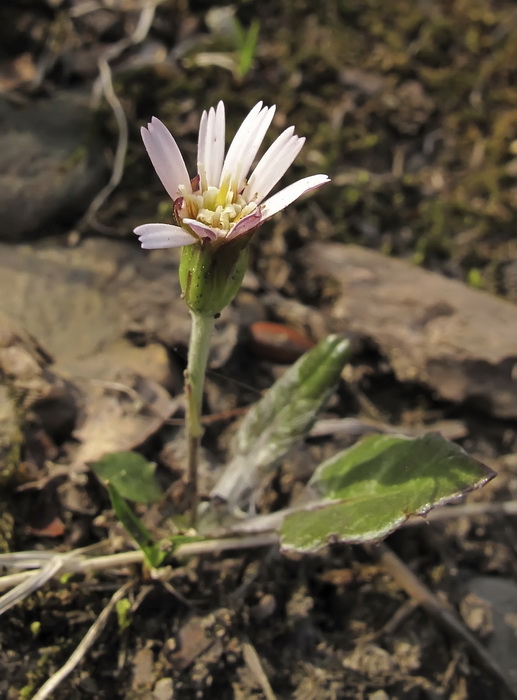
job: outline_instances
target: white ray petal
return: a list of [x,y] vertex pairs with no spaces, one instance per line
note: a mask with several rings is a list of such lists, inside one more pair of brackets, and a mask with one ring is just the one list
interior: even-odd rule
[[161,121],[153,117],[147,128],[142,127],[141,131],[143,142],[156,172],[168,194],[174,201],[179,195],[179,185],[183,185],[191,192],[190,179],[181,153],[172,135]]
[[293,137],[296,138],[294,134],[295,126],[290,126],[276,139],[262,156],[250,177],[247,185],[242,194],[249,200],[253,199],[253,190],[257,191],[256,183],[257,179],[261,179],[263,172],[268,170],[271,163],[274,163],[282,150],[290,141]]
[[269,110],[265,107],[262,111],[262,103],[260,100],[254,107],[243,121],[236,134],[229,148],[224,161],[220,178],[219,187],[228,175],[229,175],[234,183],[234,175],[238,166],[239,161],[242,157],[243,153],[243,148],[256,131],[257,127],[261,122],[265,113]]
[[209,125],[205,147],[205,167],[207,175],[208,186],[218,186],[224,158],[225,142],[225,113],[224,104],[221,100],[214,111],[212,107],[208,116]]
[[184,218],[183,223],[187,225],[194,230],[196,234],[203,238],[208,238],[211,240],[217,239],[217,233],[214,229],[207,225],[194,219],[188,218]]
[[254,126],[254,129],[250,131],[248,139],[242,144],[241,151],[235,170],[235,175],[232,174],[232,180],[238,183],[236,189],[238,193],[243,187],[246,179],[267,131],[270,126],[277,106],[273,106],[268,109],[264,108],[258,118]]
[[327,175],[322,174],[318,174],[300,180],[290,185],[267,200],[260,207],[262,214],[262,221],[267,220],[290,204],[305,193],[317,188],[330,181]]
[[196,238],[185,231],[180,227],[172,225],[160,223],[150,223],[141,225],[135,228],[134,232],[138,237],[142,248],[147,249],[154,249],[178,247],[192,244],[196,242]]
[[248,184],[242,194],[247,201],[253,201],[260,203],[280,180],[296,158],[305,143],[305,138],[294,135],[294,126],[284,132],[271,146],[261,159],[251,176]]
[[197,171],[200,178],[200,183],[201,189],[205,189],[207,185],[206,170],[206,162],[205,158],[208,120],[208,114],[205,109],[202,113],[200,123],[198,137],[197,162]]

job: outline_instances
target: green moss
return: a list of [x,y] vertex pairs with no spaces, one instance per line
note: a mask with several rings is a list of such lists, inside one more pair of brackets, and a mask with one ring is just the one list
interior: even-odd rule
[[14,518],[8,510],[8,506],[0,502],[0,552],[10,552],[11,544],[14,532]]
[[3,382],[0,386],[0,400],[3,406],[1,420],[0,447],[0,488],[5,488],[11,483],[17,474],[21,459],[21,450],[23,442],[23,435],[22,428],[24,417],[24,412],[22,403],[23,398],[10,383]]
[[37,688],[45,682],[55,669],[56,665],[54,660],[61,651],[60,645],[55,645],[44,649],[40,649],[40,655],[34,667],[27,673],[26,684],[19,692],[19,696],[21,700],[30,700]]
[[483,277],[480,270],[477,268],[471,268],[468,272],[467,277],[467,281],[470,286],[476,289],[483,289],[485,286]]

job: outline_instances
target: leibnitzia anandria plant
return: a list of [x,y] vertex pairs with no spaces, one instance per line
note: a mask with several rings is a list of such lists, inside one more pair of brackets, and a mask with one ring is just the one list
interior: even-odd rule
[[[197,489],[197,454],[202,433],[201,408],[205,373],[214,319],[236,297],[247,267],[249,243],[258,227],[302,195],[330,181],[326,174],[311,175],[269,196],[305,143],[290,126],[275,140],[249,175],[276,109],[258,103],[244,120],[229,147],[225,152],[225,110],[222,102],[202,114],[199,132],[196,175],[191,178],[177,144],[165,125],[154,117],[142,133],[144,144],[159,178],[172,201],[173,223],[146,223],[134,229],[144,249],[182,247],[179,275],[183,296],[193,318],[185,385],[187,404],[188,470],[191,522],[200,532],[212,537],[221,525],[225,533],[272,529],[279,532],[283,547],[312,552],[330,540],[365,542],[383,537],[412,515],[423,513],[485,483],[494,473],[438,434],[415,439],[395,435],[369,437],[319,466],[307,486],[302,507],[259,518],[260,523],[245,515],[265,477],[272,474],[288,451],[306,437],[319,412],[336,387],[351,350],[345,337],[330,336],[297,361],[248,413],[236,433],[230,461],[210,495],[211,501],[200,522]],[[155,491],[151,468],[139,469],[134,457],[117,455],[93,465],[98,475],[108,482],[115,510],[154,566],[162,560],[151,537],[126,504],[123,495]]]
[[248,244],[256,229],[263,223],[303,194],[330,181],[326,175],[320,174],[302,179],[267,199],[268,195],[291,165],[306,141],[294,133],[294,127],[287,128],[264,154],[249,177],[250,170],[274,116],[276,107],[264,107],[261,101],[252,109],[239,128],[225,155],[225,109],[222,101],[215,108],[203,112],[199,129],[196,176],[190,177],[181,153],[173,137],[161,121],[155,118],[141,131],[144,144],[158,176],[171,199],[175,224],[148,223],[134,229],[144,249],[182,247],[179,275],[184,298],[192,314],[192,328],[186,377],[189,486],[192,492],[192,512],[194,521],[197,507],[197,454],[201,430],[200,416],[205,372],[214,318],[232,301],[239,289],[248,264]]
[[[176,534],[163,547],[144,526],[127,501],[150,503],[162,497],[154,476],[154,466],[136,452],[107,455],[91,467],[106,484],[116,515],[139,546],[149,566],[159,567],[172,547],[181,556],[282,542],[283,548],[304,552],[317,550],[330,540],[354,543],[373,541],[386,535],[412,515],[425,513],[430,509],[488,481],[494,474],[459,448],[435,433],[414,439],[393,435],[374,435],[317,466],[297,507],[253,518],[248,514],[258,489],[280,464],[283,457],[308,434],[318,413],[336,387],[350,351],[347,339],[333,334],[298,360],[248,412],[236,433],[230,460],[211,493],[207,511],[197,507],[197,454],[201,431],[201,401],[213,319],[236,295],[247,266],[249,240],[260,225],[303,194],[328,182],[326,174],[309,176],[267,198],[300,150],[305,140],[295,135],[293,126],[282,133],[262,157],[251,175],[247,177],[275,111],[257,104],[243,122],[225,155],[225,116],[222,102],[216,108],[202,114],[199,136],[197,174],[191,181],[176,142],[163,124],[155,118],[141,134],[155,169],[172,200],[174,224],[151,223],[135,229],[144,248],[182,247],[179,275],[184,297],[193,317],[186,378],[188,449],[191,523],[198,531]],[[27,552],[0,555],[0,566],[26,567],[22,581],[0,598],[0,615],[40,587],[53,576],[136,562],[133,552],[87,560],[81,551],[68,553]],[[84,654],[84,642],[65,665],[36,694],[45,699]],[[122,601],[130,584],[125,584],[112,598],[103,614]],[[100,628],[96,622],[87,635],[91,642]],[[212,540],[223,535],[214,542],[184,542],[188,538]]]
[[[268,197],[305,143],[290,126],[278,137],[249,174],[275,111],[257,103],[243,122],[225,154],[225,116],[223,103],[203,114],[199,132],[197,174],[191,180],[178,147],[166,127],[155,118],[141,134],[154,167],[172,201],[174,224],[146,223],[135,230],[144,248],[181,247],[180,283],[193,319],[186,375],[188,462],[191,523],[197,530],[178,533],[165,543],[158,542],[136,515],[128,501],[150,503],[163,497],[154,477],[154,466],[136,451],[107,455],[91,466],[99,478],[106,483],[115,513],[140,548],[149,566],[159,567],[172,547],[181,556],[281,542],[282,548],[311,553],[331,541],[362,543],[383,538],[412,515],[421,514],[483,484],[495,474],[436,433],[414,439],[391,434],[370,436],[318,466],[300,498],[300,506],[256,517],[250,515],[258,490],[275,472],[285,455],[307,436],[317,416],[337,386],[350,353],[347,339],[336,334],[328,337],[299,359],[248,412],[236,432],[229,459],[204,508],[198,508],[197,481],[197,455],[201,433],[201,405],[206,365],[214,319],[236,296],[247,266],[249,241],[259,226],[303,194],[330,181],[325,174],[309,176]],[[0,555],[0,565],[40,567],[0,598],[0,615],[56,575],[101,566],[114,564],[111,556],[83,562],[81,553],[25,553]],[[136,560],[132,553],[121,553],[124,564]],[[124,587],[114,595],[112,602],[123,596]],[[204,542],[184,542],[190,538],[208,540]]]

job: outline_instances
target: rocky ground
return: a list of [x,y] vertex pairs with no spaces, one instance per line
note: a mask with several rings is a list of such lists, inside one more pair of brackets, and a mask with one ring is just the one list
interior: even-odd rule
[[[55,579],[4,614],[0,628],[0,697],[34,698],[38,688],[65,663],[117,590],[123,586],[123,604],[110,614],[96,642],[51,697],[60,698],[237,698],[472,699],[517,697],[517,562],[513,513],[517,482],[517,244],[515,235],[517,192],[517,93],[514,86],[517,16],[512,5],[493,0],[434,2],[251,2],[238,4],[234,20],[229,9],[204,3],[23,0],[0,8],[0,551],[66,551],[94,545],[101,554],[130,550],[132,544],[116,522],[106,492],[87,465],[109,452],[136,449],[154,462],[167,499],[139,513],[158,536],[167,533],[183,494],[182,380],[190,322],[179,294],[175,251],[141,252],[131,231],[136,224],[169,217],[169,205],[145,155],[137,130],[154,114],[166,122],[193,166],[200,111],[224,98],[232,132],[257,100],[278,104],[272,134],[293,123],[308,141],[289,177],[327,171],[333,183],[275,218],[253,239],[251,267],[235,303],[218,322],[206,391],[202,489],[206,495],[220,472],[237,419],[301,352],[331,331],[352,335],[356,352],[324,417],[303,449],[291,455],[263,489],[257,505],[262,513],[290,504],[317,463],[371,430],[417,435],[436,429],[495,470],[498,478],[441,517],[402,530],[371,549],[335,545],[311,557],[285,556],[272,547],[169,560],[158,578],[136,565]],[[248,60],[233,21],[244,31],[258,21],[259,39]]]

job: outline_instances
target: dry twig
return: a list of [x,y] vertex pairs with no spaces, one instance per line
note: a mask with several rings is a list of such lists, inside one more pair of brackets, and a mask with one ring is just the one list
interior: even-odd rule
[[[33,569],[0,577],[0,591],[11,591],[0,599],[0,614],[4,612],[44,585],[49,579],[63,573],[82,573],[119,568],[143,564],[144,558],[141,551],[132,551],[94,557],[85,556],[89,548],[58,555],[54,552],[24,552],[0,555],[0,566],[16,568]],[[298,509],[286,509],[249,519],[236,524],[233,529],[234,536],[183,544],[176,551],[176,557],[183,557],[219,554],[230,549],[245,549],[279,545],[278,530],[284,517]],[[476,517],[486,515],[517,515],[517,501],[502,503],[483,503],[465,504],[440,508],[432,511],[424,517],[411,518],[403,525],[409,527],[426,525],[460,517]]]
[[243,658],[248,668],[259,684],[267,700],[277,700],[266,674],[264,670],[259,656],[254,646],[247,642],[243,642]]
[[16,604],[38,590],[53,577],[61,573],[63,569],[63,565],[66,560],[63,556],[58,555],[54,555],[47,563],[35,572],[28,572],[29,575],[22,580],[11,590],[0,599],[0,615],[4,613]]
[[[175,553],[176,558],[205,555],[217,555],[225,551],[265,547],[276,545],[279,537],[274,533],[265,533],[232,537],[188,543],[179,546]],[[120,568],[143,564],[145,555],[139,550],[109,555],[87,558],[78,552],[71,552],[66,555],[60,555],[61,563],[60,574],[67,573],[85,573]],[[0,566],[11,567],[20,566],[19,554],[28,559],[33,567],[38,565],[38,555],[42,555],[39,561],[38,575],[49,558],[49,552],[34,552],[0,555]],[[34,571],[24,571],[17,574],[11,574],[0,578],[0,590],[5,590],[23,582],[35,575]],[[54,552],[51,561],[57,558]]]
[[149,0],[142,8],[135,31],[109,48],[98,60],[99,77],[94,86],[93,91],[94,98],[98,99],[100,93],[102,93],[112,110],[117,124],[118,132],[118,139],[110,179],[106,186],[101,189],[90,204],[86,212],[75,228],[80,234],[89,227],[94,227],[97,231],[108,234],[114,232],[109,228],[97,222],[96,215],[109,196],[120,183],[123,175],[128,145],[128,125],[124,110],[116,94],[113,86],[110,62],[119,56],[130,47],[135,46],[143,42],[149,33],[155,14],[156,8],[163,0]]

